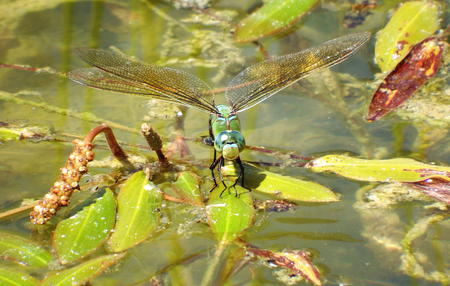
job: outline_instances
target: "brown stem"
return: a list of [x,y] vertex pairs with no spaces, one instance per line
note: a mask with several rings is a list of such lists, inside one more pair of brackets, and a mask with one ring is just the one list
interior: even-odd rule
[[96,127],[89,131],[89,132],[84,139],[84,141],[88,143],[92,143],[95,137],[100,133],[104,133],[108,144],[111,151],[114,156],[125,166],[131,166],[132,164],[130,163],[126,154],[120,146],[117,141],[115,137],[111,128],[105,124]]
[[1,219],[17,214],[22,212],[27,211],[35,207],[39,202],[40,201],[35,201],[27,205],[18,207],[4,212],[0,213],[0,219]]
[[160,136],[153,129],[149,124],[145,123],[144,122],[141,126],[141,134],[143,135],[147,142],[149,146],[157,155],[159,161],[162,166],[169,166],[170,164],[165,156],[162,151],[162,142]]

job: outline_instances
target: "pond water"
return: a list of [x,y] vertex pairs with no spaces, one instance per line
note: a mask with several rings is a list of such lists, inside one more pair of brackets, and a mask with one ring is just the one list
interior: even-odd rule
[[[258,47],[252,44],[236,44],[225,26],[201,24],[197,16],[208,20],[208,16],[189,9],[176,9],[168,3],[156,1],[74,1],[13,0],[0,2],[1,20],[0,63],[46,67],[59,73],[86,66],[74,53],[76,47],[116,48],[145,62],[168,66],[187,71],[199,77],[215,88],[224,87],[231,78],[244,68],[263,59]],[[374,75],[379,72],[374,60],[374,36],[368,44],[348,60],[328,70],[321,71],[239,115],[247,144],[314,157],[326,154],[344,153],[369,158],[407,157],[443,165],[450,163],[448,127],[422,123],[391,114],[376,122],[368,123],[364,119],[369,101],[376,85]],[[119,141],[127,143],[125,150],[155,156],[140,148],[146,142],[138,132],[144,117],[167,141],[175,135],[175,112],[182,110],[184,123],[183,134],[189,138],[198,138],[208,134],[208,115],[197,110],[173,107],[141,97],[90,89],[73,83],[52,73],[0,68],[0,92],[23,99],[21,103],[0,99],[1,122],[22,126],[39,126],[49,128],[60,141],[8,141],[0,144],[0,211],[12,209],[25,199],[42,197],[52,185],[72,148],[70,141],[76,136],[83,136],[99,123],[77,116],[84,112],[92,113],[102,121],[116,122],[119,128],[112,128]],[[436,281],[408,275],[400,269],[402,255],[401,240],[416,222],[428,215],[424,207],[433,202],[401,201],[387,208],[368,208],[358,195],[368,184],[329,174],[313,173],[302,168],[284,165],[265,167],[272,172],[316,182],[328,187],[341,196],[341,201],[334,203],[298,203],[294,210],[277,213],[258,213],[254,224],[244,235],[246,241],[260,248],[277,251],[307,249],[314,254],[313,262],[319,267],[325,285],[442,285]],[[167,202],[167,212],[162,211],[164,230],[153,238],[131,249],[120,263],[92,281],[92,285],[148,285],[150,277],[171,263],[193,254],[203,254],[201,258],[184,264],[177,276],[173,272],[165,278],[169,285],[199,285],[214,253],[216,243],[206,224],[198,222],[202,215],[190,207],[180,207]],[[377,32],[385,25],[392,3],[383,3],[358,27],[351,29],[343,27],[343,16],[350,6],[345,0],[320,4],[285,34],[261,40],[269,55],[279,55],[297,51],[345,34],[361,31]],[[444,221],[431,225],[414,245],[425,273],[449,271],[449,223]],[[0,220],[0,232],[10,232],[33,239],[50,249],[50,233],[54,225],[38,231],[28,221],[27,212]],[[276,271],[257,263],[249,263],[231,277],[229,285],[283,285],[276,277]],[[257,4],[253,1],[216,1],[213,5],[219,18],[228,19],[235,23]],[[209,177],[208,163],[212,156],[212,149],[200,143],[190,140],[191,162],[200,163],[199,173],[206,182]],[[243,160],[262,162],[284,162],[286,157],[245,150]],[[47,270],[33,270],[7,262],[0,266],[13,267],[42,278]],[[74,116],[50,111],[46,106],[54,106],[74,112]],[[164,108],[168,109],[168,120],[152,116]],[[110,155],[104,148],[95,153],[98,160]],[[93,174],[110,173],[109,168],[92,168]],[[44,103],[44,107],[29,105],[29,101]]]

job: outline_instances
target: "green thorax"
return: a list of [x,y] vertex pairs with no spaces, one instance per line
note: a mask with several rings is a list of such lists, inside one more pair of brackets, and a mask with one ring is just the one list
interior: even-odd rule
[[216,105],[217,108],[220,114],[221,115],[213,114],[211,116],[211,123],[212,131],[215,138],[218,134],[223,131],[228,130],[240,131],[240,123],[239,119],[235,113],[233,113],[231,107],[226,105]]
[[215,107],[217,107],[219,114],[213,114],[210,118],[212,133],[214,137],[214,146],[216,151],[220,152],[225,159],[229,160],[233,160],[237,158],[239,154],[245,147],[245,140],[240,131],[240,122],[236,114],[232,111],[231,107],[224,105],[219,105]]

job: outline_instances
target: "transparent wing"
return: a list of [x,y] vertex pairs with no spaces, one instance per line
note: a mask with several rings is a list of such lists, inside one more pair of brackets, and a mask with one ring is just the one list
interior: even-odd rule
[[213,93],[209,92],[210,88],[206,83],[194,76],[188,73],[174,69],[165,67],[160,67],[132,60],[116,52],[94,49],[82,48],[77,50],[78,55],[86,62],[98,69],[81,69],[73,71],[69,73],[69,78],[79,83],[97,88],[135,94],[149,95],[157,98],[199,108],[210,113],[218,113],[214,104]]
[[150,89],[144,84],[138,82],[126,80],[124,79],[96,68],[83,68],[81,69],[77,69],[69,72],[68,77],[73,81],[83,85],[104,90],[106,90],[124,93],[141,95],[146,96],[151,96],[158,99],[174,102],[178,102],[167,96],[161,94],[157,94],[154,90]]
[[371,37],[369,32],[352,34],[334,39],[326,42],[318,46],[307,49],[296,53],[275,57],[249,67],[232,79],[227,88],[225,95],[229,102],[235,112],[240,112],[250,108],[259,103],[311,73],[311,72],[320,68],[328,67],[341,62],[346,59],[365,43]]

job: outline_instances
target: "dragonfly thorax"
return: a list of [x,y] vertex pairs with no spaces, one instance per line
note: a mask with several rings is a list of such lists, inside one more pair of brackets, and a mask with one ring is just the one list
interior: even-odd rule
[[214,146],[217,151],[222,153],[223,157],[228,160],[234,160],[238,157],[240,152],[245,148],[245,139],[239,131],[231,130],[226,130],[221,132],[215,137]]

